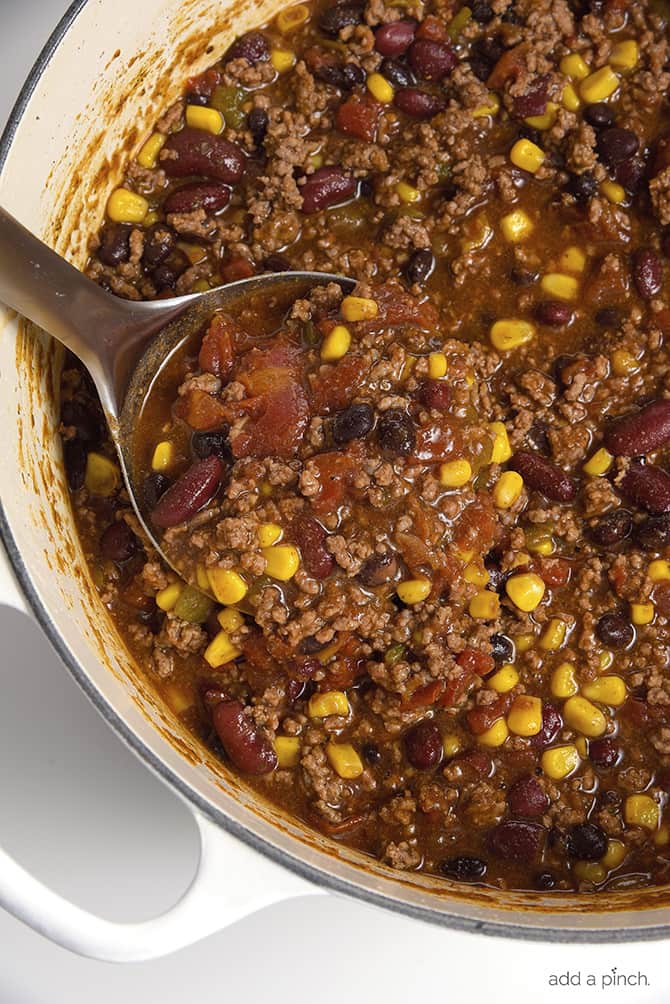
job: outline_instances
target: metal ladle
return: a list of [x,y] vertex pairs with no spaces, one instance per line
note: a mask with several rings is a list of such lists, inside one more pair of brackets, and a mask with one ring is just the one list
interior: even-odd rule
[[206,292],[152,301],[132,301],[120,299],[102,288],[60,257],[0,207],[0,299],[68,347],[88,369],[100,398],[132,505],[149,539],[166,562],[174,567],[147,521],[140,500],[142,496],[134,461],[133,436],[143,405],[158,376],[176,350],[205,325],[215,310],[232,310],[251,296],[261,296],[278,308],[288,309],[292,302],[322,283],[337,282],[346,293],[354,289],[353,279],[319,272],[280,272],[251,277]]

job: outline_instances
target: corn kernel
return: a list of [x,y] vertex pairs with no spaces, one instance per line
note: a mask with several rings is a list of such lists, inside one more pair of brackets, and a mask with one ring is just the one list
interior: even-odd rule
[[559,66],[562,73],[567,76],[577,80],[583,80],[589,76],[589,68],[581,55],[577,53],[571,53],[561,59]]
[[266,561],[265,574],[280,581],[289,581],[296,573],[300,564],[300,558],[298,550],[292,545],[284,545],[280,544],[260,549]]
[[612,95],[619,87],[620,79],[609,66],[605,66],[591,74],[582,81],[579,90],[581,98],[588,104],[600,102],[604,101]]
[[524,486],[523,478],[516,472],[512,471],[506,471],[501,475],[493,489],[493,497],[496,507],[500,509],[508,509],[516,503],[520,497]]
[[217,109],[196,105],[188,105],[186,109],[186,122],[189,127],[208,132],[214,135],[219,135],[222,131],[224,127],[224,120],[223,116]]
[[590,459],[583,465],[583,469],[586,474],[596,477],[603,476],[610,468],[614,460],[613,456],[606,448],[602,447],[596,451]]
[[625,801],[624,810],[624,819],[627,824],[639,826],[652,830],[657,830],[660,819],[659,806],[651,796],[643,794],[629,795]]
[[499,616],[500,610],[500,604],[498,594],[490,590],[481,590],[470,600],[469,609],[470,616],[476,619],[489,620],[494,620]]
[[344,643],[344,637],[338,637],[338,638],[317,652],[317,660],[323,665],[327,664],[337,653],[342,647]]
[[416,188],[403,181],[396,183],[396,192],[403,203],[408,204],[414,203],[420,200],[421,196],[420,191]]
[[426,577],[422,577],[414,579],[406,580],[398,584],[396,591],[399,598],[402,602],[410,605],[414,605],[422,602],[427,599],[430,594],[432,587],[431,581]]
[[670,580],[670,562],[664,559],[656,559],[649,564],[647,571],[649,578],[654,582],[658,582]]
[[520,319],[503,319],[494,323],[490,332],[490,339],[494,347],[500,351],[509,351],[528,343],[534,338],[536,329],[530,322]]
[[198,587],[201,591],[208,592],[210,588],[209,580],[205,566],[199,563],[196,567],[196,582]]
[[343,692],[334,690],[321,693],[315,693],[309,700],[307,709],[309,717],[314,718],[323,718],[335,715],[343,717],[349,715],[350,707],[347,695]]
[[456,734],[446,733],[443,738],[443,748],[445,757],[450,758],[456,755],[461,750],[462,746],[460,738]]
[[183,689],[175,684],[170,684],[165,691],[165,697],[171,709],[176,715],[180,715],[194,704],[194,700],[192,694],[184,691]]
[[464,568],[463,577],[466,582],[479,586],[485,586],[489,583],[490,579],[489,573],[483,565],[479,565],[474,563],[470,563]]
[[266,523],[259,526],[257,532],[258,541],[261,548],[270,547],[275,544],[281,539],[282,533],[282,528],[278,525],[274,523]]
[[498,693],[506,693],[512,690],[519,682],[519,675],[514,665],[510,664],[504,665],[486,681],[487,685]]
[[351,322],[370,320],[375,318],[378,313],[378,304],[372,299],[349,295],[343,298],[341,305],[341,311],[342,315],[346,321]]
[[390,82],[383,76],[380,73],[374,72],[368,75],[366,83],[367,88],[371,95],[378,101],[383,104],[388,104],[392,102],[394,97],[394,89]]
[[578,111],[580,104],[580,98],[575,88],[572,83],[568,83],[563,90],[561,98],[561,102],[564,108],[569,111],[574,112]]
[[526,544],[528,550],[535,554],[538,554],[544,556],[549,556],[554,553],[556,546],[553,538],[548,534],[545,536],[539,537],[531,542]]
[[322,360],[328,362],[339,360],[348,352],[351,342],[351,335],[349,330],[345,325],[338,324],[327,334],[323,341],[321,346],[320,355]]
[[576,279],[572,276],[560,273],[548,273],[542,277],[541,283],[541,287],[543,291],[552,297],[568,301],[573,300],[577,297],[579,289],[579,285]]
[[533,645],[536,637],[531,633],[526,633],[516,636],[514,640],[516,648],[519,653],[524,653],[530,649]]
[[590,700],[614,707],[618,707],[624,703],[627,697],[627,690],[625,682],[619,675],[605,675],[583,685],[581,689],[583,696]]
[[438,352],[434,352],[429,355],[428,360],[428,374],[431,379],[439,379],[445,376],[447,372],[447,360],[445,354]]
[[279,74],[285,73],[292,69],[296,61],[296,57],[293,51],[277,48],[273,48],[270,57],[271,63],[275,71]]
[[610,839],[605,854],[601,860],[601,864],[609,871],[619,867],[622,863],[626,855],[626,846],[622,841],[615,839]]
[[160,609],[167,612],[173,609],[183,590],[184,586],[183,582],[177,581],[170,584],[159,591],[155,597],[155,602]]
[[634,355],[626,350],[619,349],[613,352],[611,358],[611,364],[615,375],[622,377],[636,372],[639,367],[639,362]]
[[503,234],[506,240],[511,243],[516,243],[521,242],[531,235],[534,228],[534,224],[525,212],[519,209],[512,212],[501,218],[501,226]]
[[563,714],[566,724],[589,738],[597,738],[605,733],[607,726],[606,718],[600,710],[588,700],[580,696],[573,696],[567,699],[563,709]]
[[447,32],[449,37],[452,42],[456,43],[464,29],[472,19],[472,8],[466,5],[462,7],[454,17],[448,22]]
[[290,769],[296,767],[300,761],[300,739],[296,736],[277,736],[274,741],[274,747],[277,758],[278,765],[280,769]]
[[486,103],[477,107],[472,111],[472,115],[474,118],[485,117],[493,117],[500,111],[500,100],[498,95],[494,92],[490,92]]
[[600,671],[608,668],[612,665],[614,660],[613,653],[610,651],[603,651],[600,656],[599,661],[599,667]]
[[588,861],[576,861],[573,866],[573,871],[576,877],[582,881],[589,881],[596,885],[601,884],[607,877],[607,870],[600,862]]
[[509,730],[504,718],[500,718],[487,730],[483,734],[476,736],[477,740],[480,744],[490,748],[496,748],[502,746],[509,736]]
[[510,577],[507,581],[505,586],[507,594],[517,608],[527,613],[532,612],[542,601],[545,591],[545,585],[542,579],[535,573],[521,573]]
[[209,568],[208,573],[208,578],[211,591],[218,602],[228,606],[233,605],[243,599],[247,592],[248,588],[243,578],[235,571],[221,568]]
[[650,602],[644,603],[631,603],[630,607],[631,611],[631,619],[634,624],[640,626],[646,625],[653,622],[655,614],[655,609],[654,604]]
[[567,629],[567,624],[558,618],[552,618],[547,626],[540,639],[539,643],[539,647],[546,651],[558,651],[564,645]]
[[496,421],[488,424],[487,429],[494,437],[490,461],[497,464],[505,463],[512,456],[512,452],[505,425],[501,422]]
[[142,221],[142,225],[146,227],[152,226],[152,225],[160,220],[160,214],[155,211],[149,211],[147,213]]
[[275,19],[275,23],[279,31],[283,34],[287,34],[295,31],[309,20],[309,10],[307,6],[303,4],[298,4],[281,11]]
[[337,743],[330,741],[326,747],[326,755],[331,765],[336,772],[342,779],[349,780],[358,778],[363,772],[364,768],[360,757],[352,745],[347,743]]
[[460,550],[456,552],[458,557],[462,563],[466,564],[470,562],[473,557],[475,553],[473,549],[466,550]]
[[217,615],[217,621],[222,629],[229,633],[239,630],[244,625],[244,617],[239,610],[231,608],[227,608],[220,611]]
[[221,629],[205,649],[204,656],[205,661],[213,668],[217,668],[222,665],[226,664],[235,660],[242,654],[240,650],[233,645],[226,631]]
[[555,780],[559,780],[568,776],[576,770],[580,762],[580,757],[575,745],[565,745],[548,749],[542,754],[541,761],[542,770],[546,775]]
[[155,167],[157,162],[159,153],[167,139],[166,135],[156,132],[149,137],[144,144],[137,155],[137,160],[141,167],[147,169],[151,169]]
[[534,129],[541,131],[545,131],[551,129],[556,120],[558,107],[554,102],[547,102],[546,109],[544,113],[540,115],[526,117],[524,121],[529,126]]
[[450,488],[455,488],[462,487],[470,481],[472,474],[472,469],[470,463],[464,459],[447,462],[441,465],[439,476],[440,483],[443,487]]
[[575,677],[575,670],[573,664],[564,662],[555,668],[552,674],[550,686],[552,695],[563,700],[574,695],[579,691]]
[[174,448],[172,443],[168,441],[164,441],[157,444],[153,453],[151,464],[152,470],[156,472],[162,472],[167,470],[172,464],[174,460]]
[[533,174],[537,172],[541,166],[545,158],[544,151],[535,144],[526,139],[519,139],[513,146],[510,152],[510,158],[513,164],[521,169]]
[[90,494],[100,496],[111,496],[120,485],[120,473],[116,464],[102,454],[93,451],[88,454],[87,459],[84,483]]
[[601,192],[610,203],[617,205],[622,204],[626,198],[626,193],[624,188],[619,184],[610,180],[606,180],[601,183]]
[[530,557],[528,553],[522,552],[517,552],[512,560],[511,567],[513,568],[526,567],[530,562]]
[[575,739],[575,745],[579,754],[580,758],[586,759],[588,755],[588,744],[586,738],[582,736],[580,736]]
[[662,824],[658,830],[654,835],[653,840],[654,844],[659,847],[666,847],[670,842],[670,827],[666,824]]
[[107,215],[114,222],[120,223],[137,224],[143,221],[149,209],[148,201],[143,196],[123,188],[119,188],[112,193],[107,204]]
[[632,39],[618,42],[612,48],[608,62],[611,66],[621,70],[633,70],[639,61],[639,50],[637,42]]
[[[202,278],[195,282],[192,288],[192,292],[201,293],[208,292],[211,287],[209,283],[206,279]],[[147,221],[145,218],[144,224],[148,226]]]
[[582,249],[574,245],[567,248],[562,254],[559,260],[559,264],[562,269],[569,272],[580,273],[584,271],[586,264],[586,255]]
[[540,698],[527,695],[522,695],[516,698],[508,714],[507,723],[510,731],[520,736],[527,737],[537,735],[542,727],[542,702]]

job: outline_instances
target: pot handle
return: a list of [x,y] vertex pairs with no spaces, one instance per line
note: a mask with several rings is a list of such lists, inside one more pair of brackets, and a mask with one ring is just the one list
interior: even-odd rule
[[165,913],[153,919],[136,923],[120,923],[107,920],[82,909],[42,884],[0,849],[0,905],[29,926],[59,945],[82,956],[109,962],[138,962],[161,957],[192,944],[265,907],[295,897],[323,891],[274,863],[215,825],[198,812],[194,812],[201,843],[199,864],[191,884],[179,901]]

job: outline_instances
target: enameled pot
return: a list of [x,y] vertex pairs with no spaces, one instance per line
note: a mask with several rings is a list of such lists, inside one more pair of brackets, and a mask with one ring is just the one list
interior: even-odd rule
[[[60,351],[48,338],[0,308],[0,424],[4,434],[0,471],[0,529],[7,554],[0,549],[0,600],[30,612],[38,621],[74,677],[122,739],[190,805],[202,832],[200,870],[184,898],[168,913],[147,923],[120,925],[93,916],[56,896],[0,851],[0,904],[63,946],[92,957],[123,961],[159,956],[204,937],[249,912],[287,897],[330,889],[445,926],[529,939],[614,941],[664,937],[670,933],[667,889],[583,897],[504,893],[464,888],[414,873],[398,873],[303,827],[250,793],[201,748],[142,682],[91,582],[77,538],[61,466],[57,397]],[[98,229],[109,190],[118,182],[128,149],[137,149],[161,110],[178,96],[182,79],[206,68],[224,51],[234,35],[269,19],[281,4],[273,0],[142,0],[76,0],[54,33],[28,79],[0,144],[0,203],[40,237],[79,267],[87,260],[87,236]]]

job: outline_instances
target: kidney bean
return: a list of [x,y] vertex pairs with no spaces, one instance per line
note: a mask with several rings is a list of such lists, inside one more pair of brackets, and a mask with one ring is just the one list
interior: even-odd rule
[[226,464],[232,464],[232,454],[228,439],[229,430],[227,426],[217,430],[194,432],[191,437],[191,450],[198,459],[205,459],[213,455],[216,456]]
[[609,738],[593,739],[589,743],[588,751],[590,760],[599,767],[608,768],[615,766],[619,758],[619,750],[615,743]]
[[376,553],[366,560],[357,576],[364,585],[373,588],[381,585],[389,581],[394,578],[397,572],[398,564],[396,556],[392,551],[388,551],[381,553]]
[[381,66],[381,74],[396,88],[405,88],[410,87],[416,83],[416,77],[410,68],[404,63],[390,59],[385,59]]
[[244,174],[245,158],[239,147],[220,136],[187,126],[169,137],[164,146],[163,151],[169,155],[160,161],[160,165],[169,177],[173,178],[200,175],[218,180],[227,184],[236,184]]
[[531,740],[531,744],[535,746],[545,747],[550,745],[556,738],[563,726],[562,716],[556,707],[550,703],[543,703],[542,714],[542,726],[540,732]]
[[72,491],[77,491],[83,487],[85,477],[87,461],[87,449],[84,443],[78,438],[66,440],[63,447],[64,465],[69,486]]
[[515,649],[513,643],[509,637],[501,633],[496,633],[491,636],[491,653],[496,663],[510,663],[513,661]]
[[118,223],[107,223],[100,234],[100,246],[97,251],[97,256],[102,263],[111,267],[127,262],[130,256],[130,236],[132,229],[131,225]]
[[552,501],[561,502],[571,501],[576,496],[576,487],[574,483],[562,469],[539,454],[530,451],[520,450],[513,455],[510,462],[510,467],[521,475],[527,487],[539,492]]
[[601,616],[596,625],[595,631],[598,638],[606,647],[619,650],[629,648],[634,641],[635,633],[633,626],[623,614],[611,612]]
[[436,262],[433,252],[427,249],[420,249],[413,252],[408,261],[404,271],[407,279],[410,284],[422,284],[427,280],[434,270]]
[[416,430],[414,422],[408,413],[402,409],[394,408],[386,411],[380,417],[377,430],[380,444],[383,449],[394,454],[407,455],[412,452],[416,444]]
[[177,525],[189,519],[213,498],[220,486],[224,476],[224,466],[219,457],[211,456],[205,459],[196,461],[161,497],[151,513],[152,522],[157,526],[164,529]]
[[363,6],[356,4],[342,3],[326,9],[319,19],[319,27],[325,34],[336,37],[342,29],[350,25],[356,25],[362,22],[363,16]]
[[309,176],[301,189],[303,200],[303,213],[311,214],[333,206],[353,197],[356,190],[356,181],[340,166],[326,166],[319,169]]
[[229,48],[224,57],[224,62],[229,62],[236,59],[244,59],[253,64],[260,62],[267,61],[270,55],[270,49],[267,41],[261,32],[256,31],[252,31],[238,38]]
[[175,249],[177,234],[168,224],[158,222],[150,226],[145,233],[145,239],[142,257],[142,263],[149,270],[155,269],[165,261]]
[[549,806],[549,800],[539,783],[534,777],[524,777],[515,782],[509,790],[507,798],[508,804],[513,815],[533,818],[541,816]]
[[488,834],[487,842],[490,850],[495,856],[510,861],[525,863],[529,863],[538,858],[545,835],[544,827],[538,824],[514,820],[509,820],[495,826]]
[[636,543],[645,550],[661,552],[670,545],[670,513],[657,516],[647,516],[636,528],[635,533]]
[[613,125],[615,118],[612,108],[607,104],[603,102],[598,102],[586,106],[583,113],[584,118],[589,125],[596,129],[605,129]]
[[605,128],[599,135],[597,142],[598,155],[601,161],[610,166],[634,156],[639,146],[639,140],[635,133],[630,130],[618,127]]
[[617,509],[605,515],[593,526],[588,529],[588,536],[596,545],[605,548],[617,545],[631,534],[633,525],[631,513],[624,509]]
[[670,475],[664,470],[653,465],[645,465],[634,463],[628,469],[619,486],[620,493],[630,502],[652,514],[660,514],[670,511]]
[[426,407],[445,413],[448,409],[451,401],[451,389],[448,382],[444,380],[429,379],[423,382],[421,389],[421,396]]
[[412,43],[408,53],[408,61],[417,76],[425,80],[438,82],[444,79],[455,67],[457,60],[452,48],[448,44],[426,38],[420,38]]
[[294,539],[300,550],[304,567],[309,575],[320,580],[327,578],[332,572],[335,562],[333,557],[326,548],[327,532],[317,520],[307,515],[300,515],[295,518],[292,525],[292,531]]
[[384,57],[394,58],[403,55],[412,43],[416,32],[416,22],[406,20],[388,23],[379,27],[375,34],[375,49]]
[[581,860],[596,861],[603,857],[607,850],[608,840],[606,833],[596,824],[587,822],[573,827],[568,836],[566,843],[566,848],[569,856]]
[[103,533],[100,540],[101,554],[107,559],[119,563],[123,563],[133,556],[139,550],[139,540],[129,526],[123,519],[109,525]]
[[443,749],[442,736],[438,727],[431,721],[424,720],[412,728],[404,735],[404,745],[407,758],[411,765],[420,770],[426,770],[438,766],[443,756]]
[[632,259],[632,269],[634,282],[639,295],[644,299],[651,299],[660,292],[663,281],[663,271],[661,262],[655,252],[648,248],[635,250]]
[[573,319],[573,312],[571,307],[566,303],[559,301],[542,301],[535,307],[535,315],[538,321],[542,324],[553,327],[563,327],[569,324]]
[[529,89],[525,94],[516,96],[513,100],[513,104],[514,114],[520,118],[523,118],[542,115],[545,113],[548,97],[548,77],[544,75],[535,79],[531,84]]
[[155,471],[145,479],[142,492],[144,503],[147,509],[153,510],[161,497],[169,487],[169,480],[163,475]]
[[368,403],[358,403],[349,406],[334,417],[332,425],[332,432],[333,440],[339,445],[358,439],[364,438],[372,429],[374,422],[374,410]]
[[470,856],[461,855],[443,861],[440,865],[441,872],[447,877],[460,881],[472,882],[482,879],[486,875],[487,867],[486,862],[481,859]]
[[197,182],[184,185],[171,193],[164,202],[165,213],[189,213],[202,208],[209,213],[214,213],[219,211],[227,205],[230,199],[230,188],[220,183],[212,182]]
[[403,87],[396,91],[394,101],[397,108],[412,118],[423,120],[432,118],[445,108],[445,100],[440,96],[431,94],[413,87]]
[[212,722],[226,753],[232,762],[239,770],[252,775],[261,775],[273,771],[277,766],[277,756],[269,740],[261,733],[252,719],[244,713],[244,707],[241,702],[234,700],[224,700],[214,706],[212,713]]
[[596,195],[598,191],[598,183],[593,174],[587,171],[580,174],[571,174],[566,187],[566,191],[575,198],[576,202],[583,205]]

